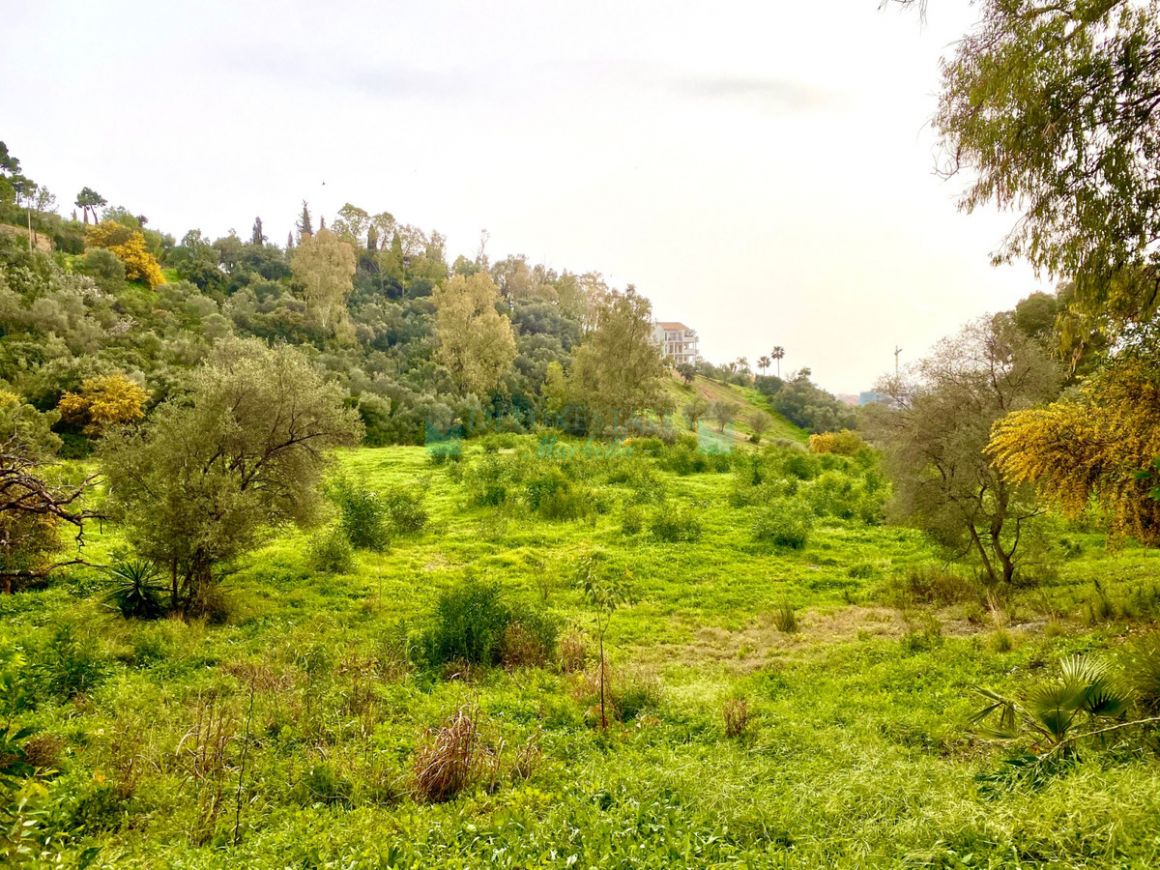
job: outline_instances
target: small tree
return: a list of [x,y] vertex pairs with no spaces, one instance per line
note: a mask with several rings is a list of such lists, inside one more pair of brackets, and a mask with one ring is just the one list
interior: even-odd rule
[[627,570],[619,570],[608,564],[605,554],[599,551],[594,551],[580,558],[576,571],[576,583],[585,601],[594,614],[599,653],[600,728],[605,731],[608,726],[606,708],[607,686],[607,673],[604,641],[613,613],[621,606],[631,601],[632,574]]
[[297,351],[285,347],[270,349],[257,340],[228,339],[218,345],[207,363],[193,375],[189,398],[173,399],[157,407],[146,425],[134,432],[122,432],[104,442],[101,459],[109,483],[109,506],[140,553],[169,570],[172,604],[189,614],[205,604],[221,564],[254,548],[264,530],[288,522],[306,524],[315,518],[320,500],[320,483],[328,448],[357,443],[361,428],[355,410],[343,408],[343,390],[323,379]]
[[719,431],[723,433],[727,425],[735,419],[739,410],[739,404],[723,399],[713,403],[712,408],[712,414],[719,426]]
[[570,379],[576,396],[589,414],[589,423],[595,433],[605,428],[627,426],[645,411],[658,410],[665,404],[665,367],[658,348],[652,339],[652,315],[650,302],[630,287],[624,293],[614,292],[606,294],[594,306],[594,326],[574,352]]
[[749,418],[749,425],[752,432],[751,440],[754,444],[759,443],[764,433],[768,431],[772,424],[772,421],[768,415],[760,411],[754,411]]
[[694,381],[696,374],[696,367],[691,363],[686,362],[678,365],[675,369],[682,378],[686,385],[690,385]]
[[709,412],[710,406],[706,399],[698,395],[691,400],[684,406],[683,413],[691,431],[696,431],[700,420]]
[[495,390],[509,370],[517,354],[515,338],[510,319],[497,310],[498,288],[487,274],[482,272],[466,277],[455,274],[434,290],[433,299],[436,307],[435,332],[438,342],[437,359],[447,368],[460,391],[486,397]]
[[1009,583],[1014,579],[1019,546],[1027,539],[1028,526],[1039,513],[1032,487],[1005,474],[985,452],[993,425],[1006,414],[1048,400],[1058,393],[1059,369],[1039,343],[1018,331],[1007,314],[972,323],[957,337],[942,341],[932,356],[921,362],[917,382],[887,381],[879,387],[893,402],[871,406],[867,421],[876,443],[884,449],[886,468],[894,484],[893,515],[925,531],[958,555],[974,554],[991,583]]

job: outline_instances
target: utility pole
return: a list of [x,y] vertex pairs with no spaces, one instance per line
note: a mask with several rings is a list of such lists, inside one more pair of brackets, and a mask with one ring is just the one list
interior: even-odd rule
[[896,345],[894,352],[895,362],[895,375],[897,380],[899,374],[899,358],[902,351],[902,348]]

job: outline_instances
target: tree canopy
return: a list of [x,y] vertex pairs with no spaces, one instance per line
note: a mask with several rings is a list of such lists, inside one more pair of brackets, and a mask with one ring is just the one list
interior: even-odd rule
[[288,522],[309,523],[315,518],[320,501],[320,482],[328,448],[356,443],[362,431],[354,411],[343,406],[341,388],[325,380],[294,348],[269,348],[255,340],[230,339],[219,344],[203,367],[194,372],[188,393],[159,405],[140,429],[120,433],[105,442],[100,457],[107,478],[111,513],[123,522],[129,539],[141,554],[165,567],[171,575],[173,600],[188,610],[203,606],[220,565],[253,547],[263,530]]

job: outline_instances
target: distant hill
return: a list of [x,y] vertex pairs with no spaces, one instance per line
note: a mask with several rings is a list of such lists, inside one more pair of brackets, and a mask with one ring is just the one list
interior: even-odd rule
[[734,421],[727,426],[724,433],[718,432],[718,425],[709,413],[699,424],[698,433],[704,445],[715,444],[726,449],[749,442],[752,431],[749,425],[749,418],[756,410],[764,413],[771,419],[771,425],[762,437],[763,441],[785,439],[804,444],[808,439],[808,433],[785,418],[771,408],[767,398],[752,387],[742,387],[713,380],[698,374],[692,383],[687,385],[679,376],[674,375],[667,388],[676,402],[678,413],[697,394],[711,404],[724,400],[739,404],[739,411]]

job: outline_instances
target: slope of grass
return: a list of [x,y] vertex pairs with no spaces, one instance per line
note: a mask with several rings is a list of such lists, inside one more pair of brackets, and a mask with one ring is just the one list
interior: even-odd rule
[[733,422],[727,425],[724,432],[720,432],[718,424],[708,414],[698,427],[702,442],[726,449],[748,442],[752,432],[748,419],[755,413],[764,413],[771,419],[771,425],[762,438],[767,441],[781,439],[805,443],[809,434],[772,409],[766,397],[752,387],[741,387],[712,380],[697,374],[692,384],[685,384],[681,378],[675,376],[667,386],[677,405],[678,413],[693,397],[699,395],[711,405],[719,401],[733,402],[739,406],[738,414]]
[[[229,615],[224,624],[124,621],[108,610],[98,575],[84,571],[44,591],[0,598],[1,650],[23,649],[28,665],[7,667],[37,698],[14,719],[36,730],[40,757],[60,772],[49,785],[52,807],[42,824],[76,832],[64,841],[67,864],[87,855],[97,867],[478,867],[1155,866],[1159,857],[1160,767],[1152,751],[1089,753],[1043,784],[982,780],[1003,769],[1004,749],[972,735],[966,722],[978,705],[974,684],[1012,692],[1066,653],[1116,645],[1156,609],[1158,553],[1130,548],[1107,552],[1098,536],[1072,534],[1072,555],[1055,581],[1007,601],[1009,644],[996,645],[993,619],[972,602],[934,608],[903,594],[912,569],[938,564],[924,539],[910,531],[821,516],[805,549],[781,551],[756,544],[749,530],[761,505],[734,507],[738,479],[729,471],[677,476],[650,462],[653,484],[642,487],[588,480],[604,510],[570,522],[545,522],[518,504],[471,508],[459,466],[432,467],[423,447],[344,452],[340,469],[362,487],[425,486],[431,521],[420,535],[395,538],[389,553],[359,553],[351,574],[322,574],[309,567],[310,533],[284,532],[243,563],[224,585]],[[471,576],[497,583],[511,600],[540,608],[591,638],[592,616],[572,583],[578,558],[595,547],[632,572],[635,601],[613,615],[607,640],[614,691],[634,693],[636,710],[604,733],[594,726],[594,670],[564,674],[558,666],[428,673],[406,664],[406,643],[424,624],[439,593]],[[414,795],[414,760],[432,728],[466,708],[478,724],[484,771],[461,796],[444,804],[423,804]],[[697,514],[701,539],[675,545],[623,529],[624,513],[636,498],[650,516],[658,495]],[[1091,622],[1092,577],[1098,577],[1120,616]],[[726,738],[723,710],[743,698],[750,718],[740,737]],[[88,558],[102,560],[119,541],[107,527],[90,538]],[[775,613],[792,607],[799,630],[781,632]],[[498,438],[488,448],[497,463],[514,457],[508,443]],[[482,447],[470,445],[467,463],[483,462]],[[70,698],[60,680],[86,681]]]

